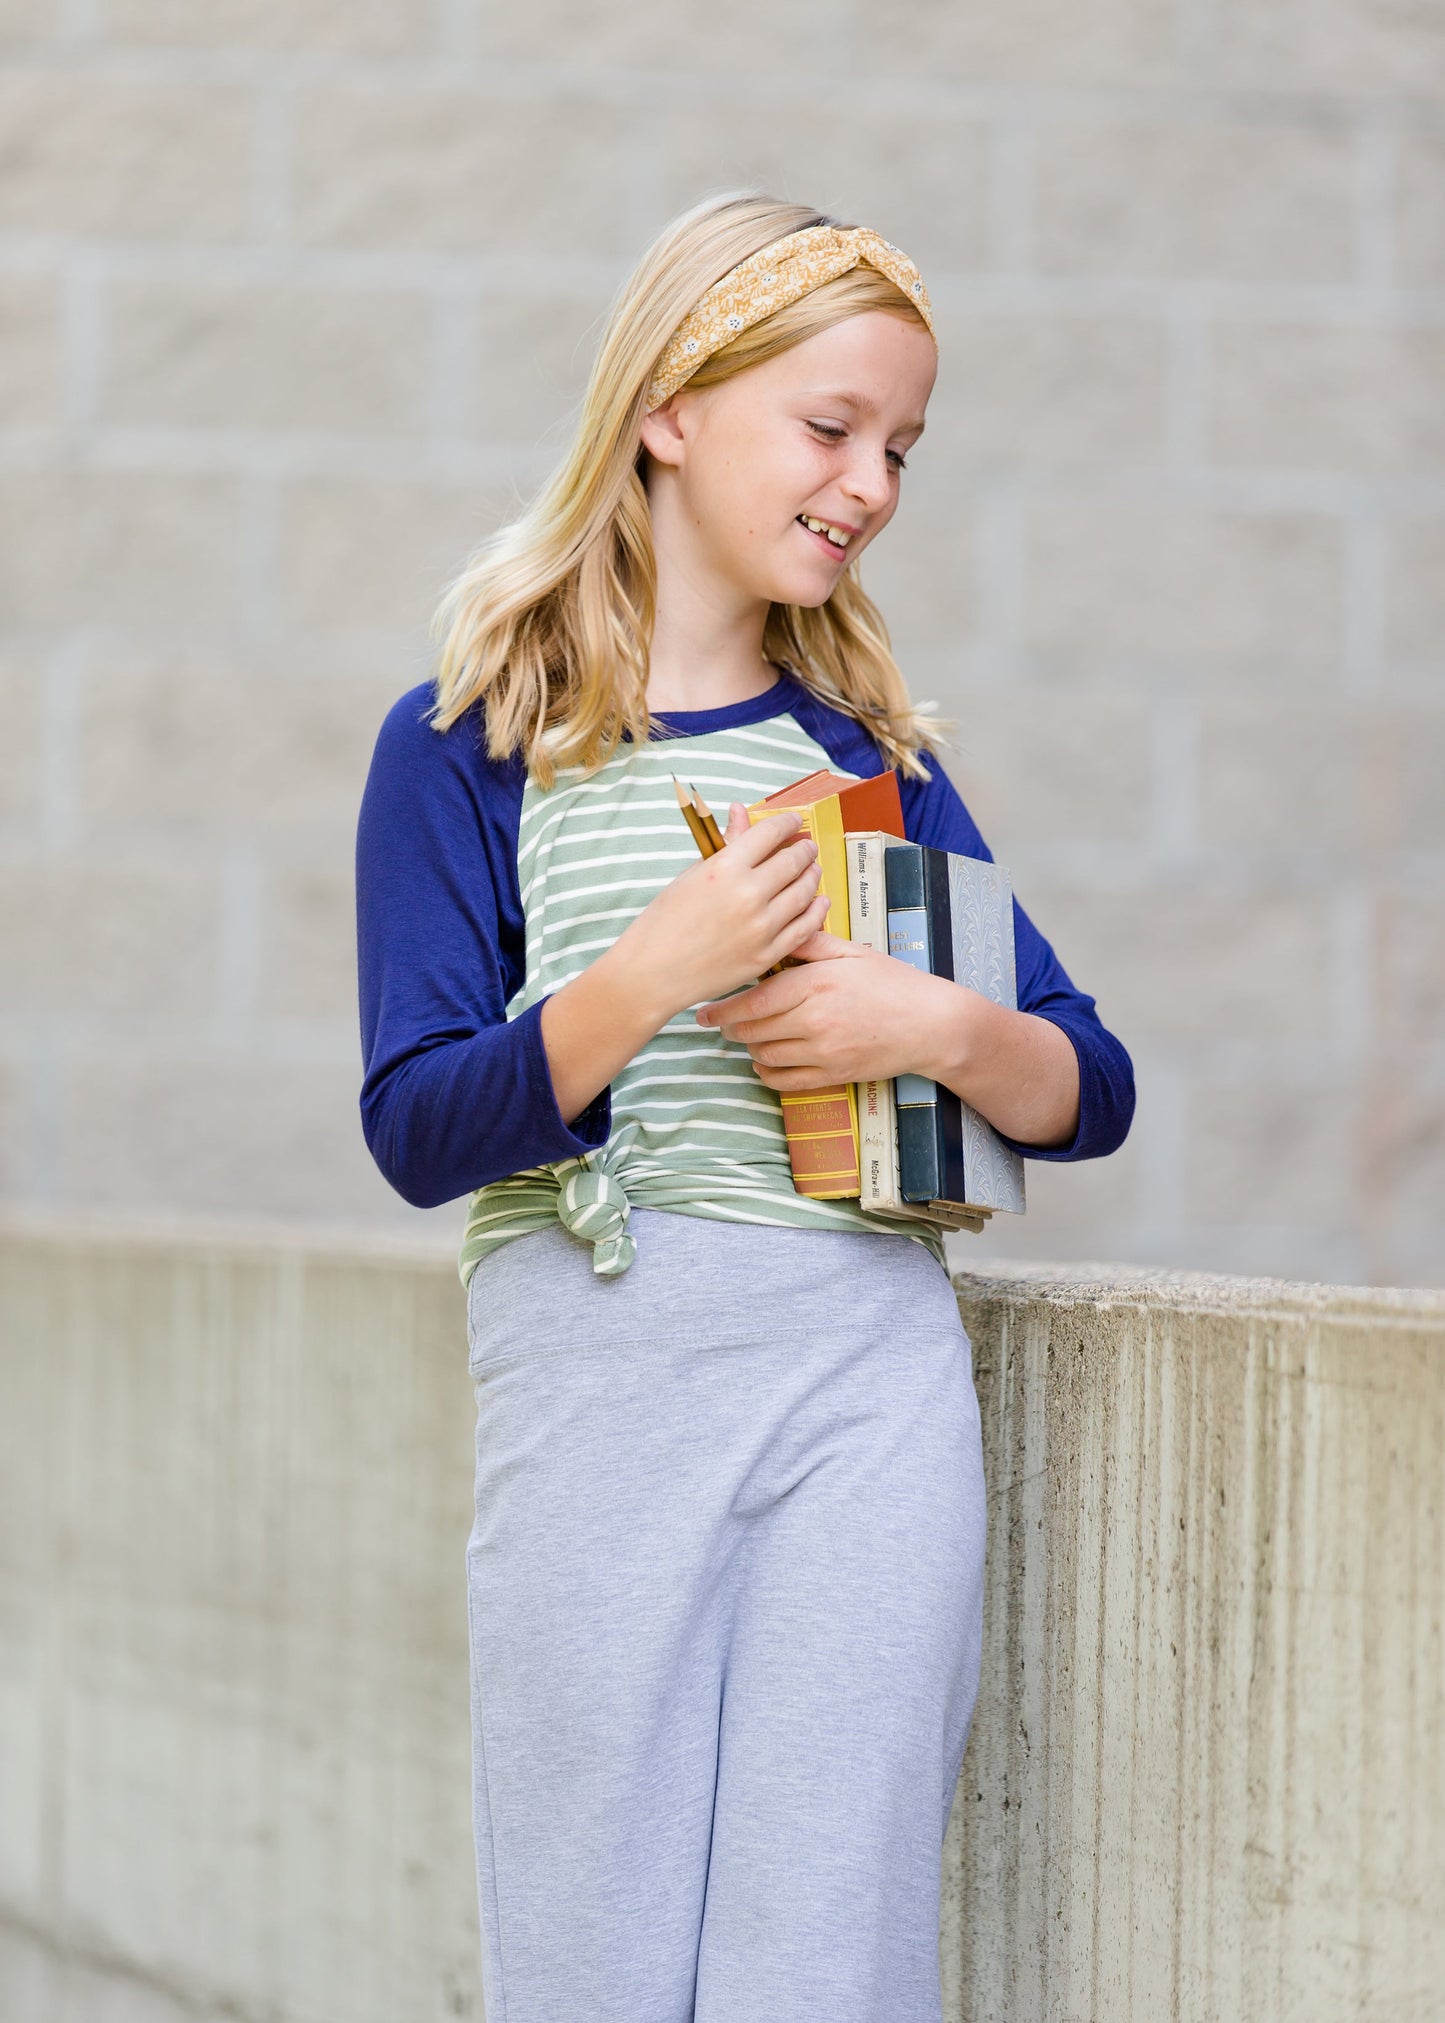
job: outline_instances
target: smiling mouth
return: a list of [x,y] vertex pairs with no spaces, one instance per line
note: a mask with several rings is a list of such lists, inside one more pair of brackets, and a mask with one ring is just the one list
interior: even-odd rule
[[851,537],[848,533],[829,524],[800,513],[795,519],[807,530],[822,538],[830,549],[837,554],[845,553]]

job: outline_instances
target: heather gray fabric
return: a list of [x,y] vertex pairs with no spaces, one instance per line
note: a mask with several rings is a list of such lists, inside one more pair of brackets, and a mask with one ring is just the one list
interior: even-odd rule
[[616,1279],[594,1274],[591,1247],[557,1225],[518,1238],[479,1263],[469,1286],[469,1332],[478,1410],[476,1519],[468,1550],[477,1852],[488,2023],[940,2023],[938,1928],[941,1844],[974,1701],[980,1660],[984,1517],[981,1446],[969,1347],[946,1274],[928,1252],[903,1235],[735,1225],[636,1209],[640,1240],[633,1268]]

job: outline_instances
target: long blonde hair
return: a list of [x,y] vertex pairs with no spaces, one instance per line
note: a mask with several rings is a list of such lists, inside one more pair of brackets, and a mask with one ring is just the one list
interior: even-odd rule
[[[432,724],[445,731],[475,704],[484,711],[488,750],[495,759],[521,752],[541,788],[551,786],[558,766],[599,767],[627,736],[643,743],[652,729],[646,691],[657,579],[640,435],[645,387],[658,357],[680,321],[709,286],[744,258],[784,235],[835,218],[756,193],[734,193],[706,200],[678,217],[656,240],[613,301],[570,449],[530,507],[482,543],[440,603],[433,631],[441,641]],[[764,655],[787,665],[804,686],[862,723],[891,765],[925,776],[920,754],[939,734],[928,708],[911,703],[881,615],[863,589],[853,564],[820,608],[773,604],[764,629]],[[861,265],[763,320],[704,362],[687,386],[713,385],[864,309],[880,309],[922,322],[902,292],[877,270]]]

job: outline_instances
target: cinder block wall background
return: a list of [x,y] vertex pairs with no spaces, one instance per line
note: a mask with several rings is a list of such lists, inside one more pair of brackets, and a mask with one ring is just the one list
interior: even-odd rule
[[1445,10],[1373,0],[754,0],[609,8],[540,0],[0,0],[0,1193],[16,1202],[418,1222],[371,1171],[359,1135],[349,860],[354,809],[378,719],[426,667],[425,623],[441,581],[554,458],[606,297],[656,227],[703,191],[753,180],[874,225],[916,254],[940,308],[943,374],[897,522],[865,564],[914,687],[958,720],[948,766],[1037,918],[1136,1054],[1142,1101],[1127,1151],[1096,1168],[1035,1169],[1029,1222],[986,1239],[992,1251],[1433,1284],[1445,1268]]

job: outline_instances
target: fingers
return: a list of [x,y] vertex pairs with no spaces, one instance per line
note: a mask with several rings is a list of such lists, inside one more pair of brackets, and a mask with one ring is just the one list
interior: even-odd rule
[[797,884],[792,901],[778,921],[778,928],[794,917],[815,891],[821,874],[816,843],[802,831],[797,814],[784,811],[750,824],[745,804],[734,802],[729,805],[726,839],[728,853],[739,867],[758,872],[758,887],[764,900],[774,900]]
[[780,931],[817,892],[821,873],[816,847],[808,837],[799,837],[777,849],[753,871],[759,892],[770,902],[769,912],[786,901],[791,902],[777,918],[775,931]]
[[788,971],[778,976],[766,979],[734,995],[698,1007],[695,1016],[698,1023],[722,1029],[729,1038],[737,1038],[741,1027],[794,1009],[806,993],[801,972]]
[[750,1040],[745,1043],[756,1067],[772,1070],[793,1069],[812,1066],[817,1069],[819,1049],[816,1040],[803,1037],[791,1038],[784,1037],[764,1040]]
[[814,1066],[791,1068],[770,1068],[754,1064],[754,1071],[765,1086],[780,1093],[796,1093],[835,1086],[838,1080],[837,1074]]
[[789,952],[805,961],[864,958],[871,952],[863,946],[827,931],[819,931],[811,934]]
[[764,818],[755,823],[734,827],[734,809],[743,808],[743,816],[746,821],[746,810],[740,802],[730,805],[726,838],[729,851],[736,851],[744,863],[755,865],[761,863],[783,844],[797,839],[803,825],[795,813],[784,811]]
[[829,903],[827,895],[818,890],[814,881],[804,876],[777,896],[767,910],[767,921],[770,937],[764,968],[769,968],[817,934],[827,916]]

